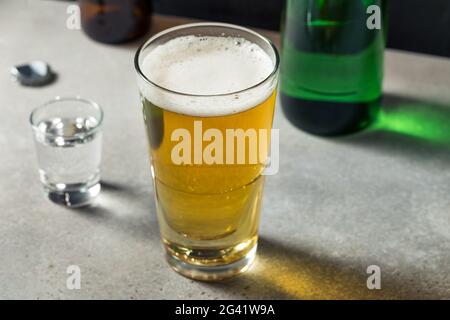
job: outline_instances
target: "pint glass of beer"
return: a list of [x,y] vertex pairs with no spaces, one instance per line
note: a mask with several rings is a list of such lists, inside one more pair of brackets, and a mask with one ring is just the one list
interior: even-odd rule
[[254,259],[257,245],[259,216],[264,182],[263,172],[267,161],[276,95],[279,61],[277,50],[269,40],[251,30],[237,26],[219,23],[198,23],[175,27],[155,35],[140,47],[135,57],[135,61],[149,146],[149,152],[160,232],[170,266],[183,275],[198,280],[218,280],[235,275],[246,270]]

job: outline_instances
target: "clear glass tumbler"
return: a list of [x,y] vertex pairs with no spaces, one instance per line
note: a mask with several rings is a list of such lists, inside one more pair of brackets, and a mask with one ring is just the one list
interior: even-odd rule
[[58,97],[36,108],[30,115],[30,122],[33,130],[39,167],[40,179],[50,200],[56,203],[71,207],[77,207],[89,204],[100,192],[101,132],[101,127],[103,116],[102,109],[94,102],[78,97],[70,97],[64,98]]
[[[166,249],[168,262],[174,270],[190,278],[209,281],[225,279],[248,269],[255,256],[257,246],[259,218],[264,182],[263,170],[267,159],[263,150],[268,150],[270,140],[262,134],[271,131],[275,104],[279,61],[277,50],[271,42],[262,36],[246,28],[222,23],[199,23],[175,27],[164,31],[152,37],[137,52],[135,62],[150,150],[150,157],[155,190],[157,212],[162,239]],[[179,153],[180,140],[186,147]],[[210,158],[206,153],[213,148]]]

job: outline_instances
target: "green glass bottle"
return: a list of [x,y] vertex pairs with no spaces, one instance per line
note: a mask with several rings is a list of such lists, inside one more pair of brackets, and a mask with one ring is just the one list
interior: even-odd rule
[[384,51],[386,40],[386,14],[387,0],[287,0],[282,25],[282,44],[281,95],[283,110],[290,121],[303,130],[317,135],[337,135],[357,131],[369,125],[376,117],[382,90]]

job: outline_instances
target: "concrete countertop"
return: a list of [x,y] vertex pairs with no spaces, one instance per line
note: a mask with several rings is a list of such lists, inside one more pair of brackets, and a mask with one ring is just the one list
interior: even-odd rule
[[[80,31],[66,29],[68,3],[51,1],[2,0],[0,7],[0,298],[51,299],[121,298],[128,299],[195,299],[292,298],[296,299],[417,298],[450,298],[450,98],[450,60],[388,50],[386,55],[385,112],[393,118],[374,129],[345,138],[323,139],[305,134],[289,124],[278,106],[274,126],[280,129],[281,168],[279,174],[267,178],[260,228],[261,238],[257,261],[246,274],[222,283],[206,283],[191,281],[173,272],[166,264],[158,232],[145,136],[133,66],[133,55],[140,41],[125,45],[109,46],[93,42]],[[80,95],[98,102],[105,110],[103,159],[102,166],[103,190],[95,206],[81,210],[71,210],[52,204],[44,198],[38,176],[36,159],[28,116],[33,108],[57,95]],[[44,88],[23,88],[9,80],[9,67],[34,59],[47,60],[59,74],[58,82]],[[81,290],[67,290],[66,285],[66,267],[78,264],[82,275]],[[368,265],[381,267],[382,290],[367,290]],[[167,17],[155,17],[153,32],[187,20]],[[431,141],[429,129],[438,127],[440,139]],[[409,125],[402,125],[394,120],[409,115]],[[277,43],[278,34],[268,33]]]

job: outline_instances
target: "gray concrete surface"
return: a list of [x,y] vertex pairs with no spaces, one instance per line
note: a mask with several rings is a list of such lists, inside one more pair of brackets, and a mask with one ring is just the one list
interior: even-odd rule
[[[375,129],[350,137],[327,140],[304,134],[289,124],[278,107],[275,126],[281,129],[281,173],[267,179],[260,231],[261,237],[257,261],[248,273],[227,282],[212,284],[191,281],[170,270],[164,261],[155,214],[143,123],[140,111],[132,59],[137,45],[108,46],[92,42],[78,30],[72,31],[65,28],[67,3],[48,1],[1,0],[0,8],[0,298],[55,299],[117,298],[121,299],[242,298],[346,299],[367,298],[450,298],[450,147],[448,141],[428,142],[422,129],[439,120],[441,125],[450,119],[450,60],[392,51],[387,52],[385,91],[388,97],[385,109],[421,115],[421,120],[412,124],[415,130],[399,126]],[[74,211],[52,204],[44,198],[39,181],[31,131],[28,124],[28,115],[34,107],[57,95],[77,95],[96,100],[105,110],[103,162],[102,166],[103,192],[93,208]],[[37,58],[49,61],[60,76],[56,84],[43,88],[22,88],[9,80],[9,66]],[[366,287],[366,268],[372,264],[380,266],[382,273],[382,290],[369,291]],[[82,274],[82,290],[66,289],[66,267],[73,264],[80,266]],[[155,18],[155,31],[182,20]],[[444,125],[438,130],[445,135],[450,129]]]

